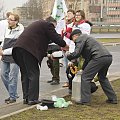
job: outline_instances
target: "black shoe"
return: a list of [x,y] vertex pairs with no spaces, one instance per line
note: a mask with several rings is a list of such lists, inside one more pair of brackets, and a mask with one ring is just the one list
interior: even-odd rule
[[91,103],[87,102],[76,101],[75,104],[80,105],[85,105],[90,106],[90,104]]
[[28,99],[24,99],[23,102],[23,104],[28,104]]
[[5,99],[5,103],[10,100],[10,96],[9,98]]
[[51,85],[56,85],[60,84],[59,81],[57,81],[53,80],[51,83]]
[[49,81],[46,82],[49,83],[53,82],[53,80],[49,80]]
[[41,103],[42,102],[38,100],[34,100],[32,101],[28,101],[28,105],[33,105]]
[[116,101],[118,100],[108,100],[110,99],[106,100],[106,103],[115,104],[119,103]]
[[16,99],[11,99],[8,101],[5,102],[8,104],[16,102]]

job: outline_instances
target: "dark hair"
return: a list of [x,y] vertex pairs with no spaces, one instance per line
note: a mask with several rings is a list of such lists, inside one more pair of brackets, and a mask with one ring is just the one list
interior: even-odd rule
[[82,10],[77,10],[76,13],[78,13],[79,12],[82,17],[82,19],[85,19],[85,12]]
[[91,26],[93,26],[93,23],[89,22],[91,21],[86,20],[86,24],[87,23]]
[[57,23],[57,21],[52,17],[50,16],[46,18],[46,21],[49,22]]
[[69,9],[67,12],[67,13],[70,12],[72,12],[75,16],[75,11],[73,9]]

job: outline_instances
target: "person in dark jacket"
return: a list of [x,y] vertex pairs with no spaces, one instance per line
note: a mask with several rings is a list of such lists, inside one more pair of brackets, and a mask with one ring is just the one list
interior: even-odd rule
[[34,22],[28,26],[20,36],[15,44],[13,48],[12,54],[15,61],[18,65],[20,67],[21,75],[22,86],[23,94],[23,104],[33,105],[39,103],[39,73],[40,75],[39,69],[39,65],[41,66],[42,59],[46,56],[47,48],[48,48],[48,44],[50,40],[57,44],[65,49],[68,49],[68,47],[65,42],[61,37],[56,31],[55,29],[56,21],[54,18],[50,17],[49,17],[45,20],[39,20]]
[[109,82],[107,77],[106,77],[108,69],[112,62],[112,56],[108,50],[101,44],[95,40],[96,39],[86,34],[81,34],[81,31],[79,30],[75,30],[71,33],[70,37],[75,43],[75,50],[74,52],[67,55],[68,60],[70,60],[70,61],[79,57],[80,57],[81,54],[82,56],[85,60],[83,64],[83,65],[82,71],[83,70],[81,77],[81,97],[80,101],[75,102],[78,104],[84,105],[85,104],[90,104],[91,96],[91,87],[90,83],[94,78],[97,73],[98,73],[98,78],[101,86],[108,99],[109,100],[106,100],[107,103],[116,104],[117,104],[117,97],[112,87]]

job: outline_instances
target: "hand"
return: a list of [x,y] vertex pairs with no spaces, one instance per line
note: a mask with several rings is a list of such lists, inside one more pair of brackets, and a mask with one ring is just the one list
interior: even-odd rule
[[55,60],[56,60],[51,53],[50,58],[50,59],[54,61]]
[[67,44],[66,46],[61,48],[63,50],[68,51],[69,50],[69,46]]
[[0,50],[0,56],[4,55],[3,54],[3,50],[1,48]]
[[47,57],[50,58],[51,56],[51,54],[47,54]]
[[65,52],[65,56],[69,55],[70,53],[71,52],[67,51]]

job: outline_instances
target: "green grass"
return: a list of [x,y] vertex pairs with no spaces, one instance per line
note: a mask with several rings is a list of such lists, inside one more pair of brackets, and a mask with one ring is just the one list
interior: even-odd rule
[[[91,106],[80,105],[76,105],[73,101],[73,105],[71,105],[66,108],[59,108],[49,109],[46,111],[40,111],[35,108],[28,110],[18,114],[12,116],[4,119],[5,120],[120,120],[120,103],[116,104],[109,104],[104,101],[107,99],[100,86],[99,85],[98,91],[93,94],[92,95]],[[115,81],[114,81],[111,83],[118,97],[118,100],[120,100],[120,79]],[[67,96],[66,98],[65,96],[66,101],[71,100],[71,96]]]
[[111,42],[110,43],[114,42],[112,43],[116,42],[120,42],[120,38],[99,38],[101,39],[96,39],[101,42],[107,43]]
[[92,33],[109,33],[107,32],[111,33],[109,32],[113,33],[117,33],[120,32],[120,27],[106,27],[100,26],[102,27],[92,27]]

